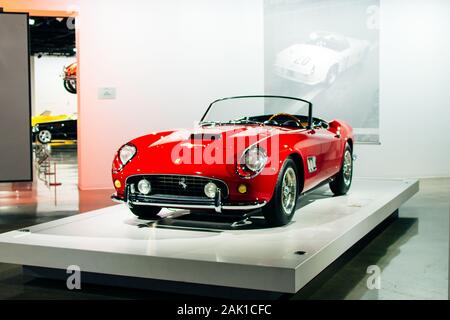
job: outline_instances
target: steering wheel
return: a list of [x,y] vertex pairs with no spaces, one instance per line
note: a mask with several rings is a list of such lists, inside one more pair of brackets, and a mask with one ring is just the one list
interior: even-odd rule
[[277,117],[282,116],[286,116],[292,119],[293,120],[298,124],[300,128],[304,128],[303,124],[301,122],[298,118],[291,114],[287,113],[276,113],[270,117],[268,121],[270,121]]

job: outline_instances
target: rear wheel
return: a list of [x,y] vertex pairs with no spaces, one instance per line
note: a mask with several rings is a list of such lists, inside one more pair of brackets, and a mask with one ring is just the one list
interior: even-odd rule
[[267,205],[263,207],[263,213],[267,223],[271,226],[283,226],[290,222],[295,212],[298,196],[298,174],[296,166],[294,162],[290,157],[284,163],[279,175],[277,181],[273,197]]
[[143,206],[135,205],[131,206],[130,204],[130,209],[133,214],[139,218],[145,220],[152,219],[156,219],[158,218],[157,214],[161,211],[161,207],[149,206]]
[[348,143],[347,143],[344,151],[342,164],[341,169],[337,175],[336,175],[334,180],[329,184],[331,191],[336,195],[343,195],[347,193],[350,188],[352,182],[353,170],[353,161],[352,150]]

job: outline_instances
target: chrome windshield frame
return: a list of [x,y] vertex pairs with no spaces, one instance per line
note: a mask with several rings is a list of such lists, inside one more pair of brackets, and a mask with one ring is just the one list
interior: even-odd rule
[[213,105],[218,102],[235,99],[250,98],[276,98],[294,100],[302,102],[308,104],[308,125],[307,129],[311,129],[312,127],[312,118],[313,120],[312,114],[313,104],[309,101],[302,99],[294,97],[287,96],[273,95],[246,95],[242,96],[235,96],[227,97],[215,100],[209,105],[206,111],[202,117],[199,123],[203,122],[210,110]]

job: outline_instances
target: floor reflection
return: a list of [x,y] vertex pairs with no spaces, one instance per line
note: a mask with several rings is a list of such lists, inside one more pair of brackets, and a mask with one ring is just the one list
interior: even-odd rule
[[[79,191],[78,186],[78,174],[77,149],[73,146],[51,148],[49,152],[49,157],[39,165],[38,163],[42,158],[34,156],[34,182],[6,183],[0,184],[0,232],[4,232],[77,214],[109,206],[114,204],[110,199],[111,190]],[[56,166],[56,175],[46,175],[42,167],[47,161],[50,165],[48,173],[53,173]],[[56,182],[61,184],[57,186],[52,186],[48,182]]]
[[[261,211],[253,212],[249,218],[242,214],[220,214],[191,210],[170,210],[173,212],[165,216],[160,219],[148,221],[144,221],[136,226],[142,228],[160,228],[184,230],[193,231],[191,230],[218,232],[225,230],[247,230],[272,228],[266,222]],[[297,204],[297,210],[318,200],[332,197],[333,195],[327,186],[324,186],[300,197]]]
[[[293,297],[293,299],[337,299],[337,300],[349,298],[358,300],[361,299],[379,299],[378,294],[378,290],[369,290],[366,285],[367,273],[367,267],[375,265],[384,270],[400,253],[400,248],[413,237],[418,234],[419,222],[418,218],[409,218],[392,216],[385,221],[368,234],[322,272]],[[351,297],[348,296],[351,291]],[[364,296],[370,293],[370,296]]]

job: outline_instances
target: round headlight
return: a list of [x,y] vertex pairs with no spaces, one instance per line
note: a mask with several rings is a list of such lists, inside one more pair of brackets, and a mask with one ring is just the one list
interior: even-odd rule
[[141,179],[138,184],[138,188],[139,192],[146,195],[150,193],[151,191],[151,186],[150,182],[144,179]]
[[123,166],[127,164],[134,156],[135,155],[137,150],[135,146],[127,144],[122,147],[119,152],[119,157],[121,162]]
[[258,173],[263,169],[267,162],[267,156],[264,150],[258,146],[254,146],[250,148],[244,153],[244,163],[247,168],[255,173]]
[[209,198],[215,198],[216,192],[217,192],[217,188],[216,184],[210,182],[206,184],[204,188],[205,195]]

